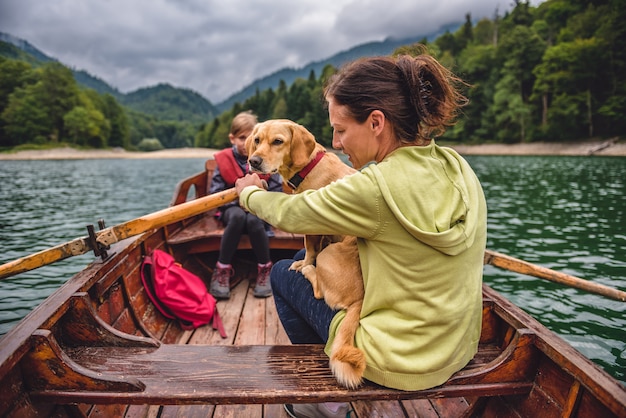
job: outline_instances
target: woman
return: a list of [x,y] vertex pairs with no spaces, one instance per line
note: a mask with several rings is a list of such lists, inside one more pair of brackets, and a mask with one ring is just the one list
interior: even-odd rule
[[[467,101],[454,87],[460,81],[429,55],[367,58],[352,63],[330,78],[325,89],[330,123],[333,128],[333,147],[342,150],[359,172],[318,190],[295,195],[276,197],[262,190],[260,180],[251,174],[236,183],[242,207],[283,230],[305,234],[337,234],[357,236],[360,261],[364,278],[365,294],[355,345],[365,352],[368,363],[363,377],[384,386],[405,390],[418,390],[440,385],[469,362],[477,350],[481,330],[483,257],[486,243],[486,202],[478,179],[466,161],[451,149],[438,146],[433,139],[451,125],[458,110]],[[314,299],[310,284],[298,273],[288,270],[292,260],[282,260],[273,267],[271,278],[278,312],[284,327],[293,343],[325,342],[327,354],[344,313],[331,311],[322,301]],[[346,416],[347,404],[328,403],[286,406],[291,416]]]

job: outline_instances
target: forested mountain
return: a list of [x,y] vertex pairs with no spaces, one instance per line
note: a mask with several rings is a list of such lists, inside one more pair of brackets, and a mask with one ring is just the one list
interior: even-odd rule
[[[123,104],[139,112],[151,115],[160,120],[190,121],[196,123],[203,123],[211,119],[217,114],[217,110],[211,102],[197,93],[187,89],[178,88],[165,84],[161,84],[151,87],[142,88],[127,94],[121,93],[117,88],[113,87],[103,80],[84,71],[70,68],[77,83],[84,87],[92,89],[101,94],[111,94]],[[26,41],[4,33],[0,32],[0,56],[25,61],[36,67],[49,62],[58,62],[57,60],[48,56]]]
[[[344,63],[360,57],[379,55],[389,55],[398,47],[422,41],[430,41],[450,30],[456,30],[460,25],[459,21],[446,25],[434,32],[402,39],[388,38],[383,41],[379,41],[362,44],[336,54],[328,58],[310,63],[299,69],[291,68],[285,68],[261,77],[220,103],[214,105],[209,101],[205,99],[206,103],[202,103],[198,98],[194,99],[190,97],[195,93],[187,89],[171,87],[168,91],[172,93],[171,97],[163,96],[164,91],[157,86],[141,88],[136,91],[124,94],[101,79],[82,70],[71,69],[77,82],[85,87],[93,89],[102,94],[109,93],[134,110],[152,115],[160,119],[169,112],[166,106],[157,106],[154,102],[157,98],[149,93],[158,94],[158,100],[165,99],[169,102],[194,103],[198,104],[190,109],[193,115],[191,119],[195,119],[200,110],[208,109],[210,115],[209,120],[218,114],[229,109],[237,102],[241,103],[255,94],[257,90],[262,91],[270,88],[277,89],[281,81],[290,86],[297,78],[307,78],[312,70],[319,75],[325,66],[330,65],[338,67]],[[16,52],[11,56],[0,51],[0,56],[27,61],[34,65],[45,62],[57,61],[43,53],[26,41],[0,32],[0,40],[12,45]],[[174,116],[165,118],[169,120],[180,120],[180,116],[186,113],[183,109],[174,108],[170,110]],[[187,100],[180,101],[180,96],[188,96]],[[5,44],[0,42],[0,48]]]
[[[159,143],[168,149],[193,146],[195,133],[212,115],[205,99],[190,91],[180,91],[164,85],[142,91],[131,97],[132,103],[124,106],[120,99],[109,93],[101,94],[95,90],[80,85],[71,70],[56,61],[38,62],[33,66],[26,60],[5,58],[2,54],[2,50],[8,50],[12,57],[21,58],[8,44],[0,42],[0,148],[17,146],[25,144],[56,144],[61,143],[98,148],[107,147],[122,147],[128,149],[142,148],[143,139],[150,139],[149,144]],[[134,110],[135,106],[141,109],[155,114],[150,114]]]
[[230,108],[237,102],[241,103],[247,99],[255,95],[256,91],[262,91],[268,89],[277,89],[282,81],[290,86],[297,78],[308,78],[312,70],[316,74],[321,74],[323,70],[327,65],[331,65],[336,68],[345,63],[361,57],[389,55],[397,48],[403,45],[409,45],[417,42],[430,41],[450,30],[456,30],[460,25],[459,21],[444,26],[440,29],[432,33],[419,35],[409,38],[400,39],[388,38],[383,41],[369,42],[338,53],[326,59],[309,63],[305,66],[299,69],[287,68],[282,69],[256,80],[252,83],[222,102],[215,104],[220,113]]
[[[594,137],[622,136],[626,134],[626,27],[626,8],[623,0],[548,0],[536,7],[525,1],[514,0],[512,10],[503,15],[474,22],[468,14],[464,24],[454,32],[448,31],[427,44],[428,52],[468,83],[464,92],[470,100],[456,124],[445,133],[444,139],[465,143],[495,142],[566,141]],[[307,78],[299,78],[289,85],[282,80],[276,89],[257,90],[254,95],[232,107],[202,129],[196,137],[196,146],[222,147],[233,115],[242,110],[253,110],[261,120],[272,118],[288,118],[304,125],[325,145],[330,146],[331,132],[322,103],[322,86],[325,78],[336,69],[329,65],[321,73],[311,71]],[[412,45],[403,45],[393,53],[417,54],[420,50]]]
[[[0,41],[9,45],[13,48],[6,48],[6,45],[3,45],[3,52],[2,56],[5,56],[9,58],[20,59],[31,62],[31,64],[48,62],[56,60],[48,56],[40,51],[25,40],[13,36],[2,32],[0,32]],[[8,51],[6,51],[9,55],[5,55],[5,49]]]
[[122,96],[120,99],[123,104],[137,111],[152,115],[160,119],[167,120],[190,121],[196,123],[204,123],[212,119],[216,116],[217,112],[216,108],[207,100],[196,92],[188,89],[176,88],[168,84],[162,83],[152,87],[142,88]]
[[32,55],[26,52],[14,45],[10,43],[6,42],[2,40],[4,34],[0,33],[0,56],[7,58],[21,61],[26,62],[32,65],[39,65],[42,61],[36,58]]
[[[59,61],[42,52],[27,41],[2,32],[0,32],[0,56],[12,59],[15,59],[27,62],[34,67],[38,67],[46,63]],[[117,98],[122,95],[118,90],[99,78],[90,74],[83,70],[78,70],[70,68],[76,81],[81,85],[95,90],[101,94],[110,94]]]
[[0,147],[11,147],[29,143],[42,144],[66,142],[78,145],[94,147],[114,146],[127,148],[131,147],[127,117],[124,110],[111,94],[100,95],[92,89],[80,89],[69,69],[57,62],[51,61],[35,67],[24,61],[0,57]]
[[111,86],[106,82],[98,77],[94,76],[83,70],[71,69],[74,77],[78,84],[88,88],[92,89],[101,94],[110,94],[117,99],[124,97],[124,94],[120,92],[117,88]]
[[[27,143],[67,142],[71,144],[96,147],[118,146],[131,149],[138,147],[145,138],[158,139],[163,146],[171,148],[192,146],[198,127],[215,117],[217,111],[211,103],[199,94],[187,89],[180,89],[164,84],[124,94],[104,81],[84,71],[68,68],[40,51],[28,42],[0,32],[0,147],[9,147]],[[37,109],[37,104],[51,103],[56,100],[48,94],[55,94],[60,105]]]

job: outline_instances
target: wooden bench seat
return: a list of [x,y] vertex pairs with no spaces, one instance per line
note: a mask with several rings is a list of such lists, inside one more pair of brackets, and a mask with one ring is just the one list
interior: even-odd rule
[[[215,209],[185,222],[185,228],[174,232],[167,237],[167,243],[175,247],[177,251],[183,251],[189,254],[195,254],[219,250],[220,241],[224,231],[223,225],[215,219]],[[207,195],[216,165],[215,160],[207,160],[205,164],[205,171],[182,181],[177,186],[172,205],[181,204],[188,200],[191,194],[195,199]],[[303,246],[303,235],[288,233],[272,227],[274,234],[270,239],[270,249],[293,249],[294,238],[301,241]],[[241,238],[238,247],[241,251],[252,249],[251,243],[248,236],[244,234]]]
[[[219,250],[220,242],[223,235],[224,228],[222,224],[216,220],[212,213],[209,213],[196,219],[182,230],[170,235],[167,239],[167,243],[180,249],[186,249],[188,254],[194,254]],[[288,233],[272,227],[275,236],[270,238],[270,248],[275,249],[289,249],[293,247],[293,243],[294,237],[303,241],[303,236],[295,234]],[[237,249],[247,250],[252,248],[251,243],[248,236],[244,234],[241,238]]]
[[[163,344],[150,338],[127,335],[103,323],[87,303],[86,294],[76,294],[73,309],[68,312],[67,330],[57,334],[42,329],[31,336],[34,350],[25,364],[29,370],[28,383],[35,399],[60,403],[119,403],[161,405],[222,404],[266,404],[332,401],[423,399],[427,398],[492,396],[528,393],[531,389],[536,367],[536,349],[532,342],[535,334],[526,329],[508,329],[503,343],[492,339],[482,342],[477,355],[465,368],[455,374],[443,385],[422,391],[403,391],[386,388],[367,381],[357,390],[348,390],[337,383],[328,366],[328,358],[320,345],[223,345]],[[73,335],[70,326],[79,315],[86,324],[81,332]],[[54,335],[68,336],[68,341],[57,341]]]
[[[461,372],[451,379],[449,383],[435,388],[413,392],[409,392],[390,389],[368,382],[356,390],[348,390],[338,385],[329,370],[328,357],[324,354],[322,345],[244,346],[163,345],[156,349],[141,347],[84,347],[68,349],[66,353],[76,364],[89,370],[102,377],[114,377],[136,384],[135,390],[128,390],[128,384],[115,397],[117,402],[135,404],[166,404],[174,398],[177,404],[256,404],[364,400],[392,400],[439,397],[477,396],[528,393],[532,384],[524,381],[496,382],[484,381],[475,377],[476,383],[466,383],[470,380]],[[81,391],[74,388],[58,388],[35,392],[37,398],[68,402],[102,403],[111,397],[106,391]],[[480,376],[484,370],[470,364],[464,371]],[[491,367],[489,362],[482,369]]]

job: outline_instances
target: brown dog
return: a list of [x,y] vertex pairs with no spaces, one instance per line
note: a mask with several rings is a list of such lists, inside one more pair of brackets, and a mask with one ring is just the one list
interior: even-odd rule
[[[359,323],[364,291],[362,275],[355,236],[317,236],[305,235],[305,258],[292,264],[290,269],[300,271],[311,282],[315,297],[324,300],[332,309],[346,309],[346,315],[338,331],[331,349],[330,364],[332,371],[339,382],[350,389],[360,385],[366,364],[364,353],[354,346],[355,333]],[[256,125],[246,142],[249,164],[252,171],[265,174],[279,173],[294,193],[299,193],[305,190],[317,189],[356,171],[345,164],[334,153],[327,153],[323,147],[306,128],[289,120],[270,120]]]

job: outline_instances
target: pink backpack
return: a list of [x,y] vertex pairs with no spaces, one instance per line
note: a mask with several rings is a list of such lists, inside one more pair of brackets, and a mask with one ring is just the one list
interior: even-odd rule
[[222,338],[226,338],[226,334],[216,306],[216,300],[208,291],[203,281],[197,276],[183,268],[169,253],[156,249],[150,254],[145,256],[142,264],[141,273],[142,282],[149,297],[156,307],[165,317],[178,320],[183,329],[194,329],[213,321],[212,326],[219,331]]

